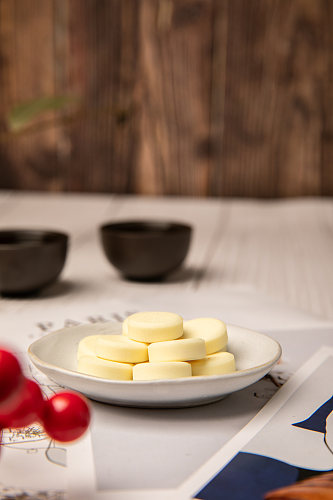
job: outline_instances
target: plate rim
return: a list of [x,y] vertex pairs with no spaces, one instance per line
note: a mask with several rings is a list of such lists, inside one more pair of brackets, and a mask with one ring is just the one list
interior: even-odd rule
[[[37,345],[44,342],[52,336],[59,336],[60,332],[77,327],[71,327],[59,329],[48,334],[36,340],[30,344],[27,350],[30,359],[35,366],[40,370],[39,366],[43,366],[49,370],[83,380],[96,381],[103,383],[104,385],[131,386],[135,385],[139,386],[176,385],[180,383],[194,385],[204,380],[208,380],[215,381],[221,379],[225,380],[238,378],[242,378],[250,373],[254,375],[262,370],[266,367],[273,366],[278,362],[282,354],[282,348],[279,342],[269,335],[236,325],[227,323],[225,326],[235,328],[267,338],[277,347],[277,352],[273,358],[266,362],[253,367],[240,370],[230,373],[218,375],[205,375],[190,377],[183,377],[175,379],[142,380],[113,380],[86,374],[73,370],[61,367],[43,360],[36,355],[32,350]],[[90,325],[88,323],[84,323],[76,326]],[[115,320],[108,323],[119,324]]]

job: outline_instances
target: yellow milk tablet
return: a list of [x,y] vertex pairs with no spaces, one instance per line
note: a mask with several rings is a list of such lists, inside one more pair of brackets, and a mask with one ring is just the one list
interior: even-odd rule
[[125,363],[121,363],[107,360],[92,356],[82,356],[78,359],[77,366],[77,370],[82,373],[99,377],[107,379],[118,380],[132,380],[132,371],[133,365]]
[[78,347],[77,354],[77,358],[78,360],[81,356],[88,355],[95,355],[95,348],[96,342],[100,335],[90,335],[92,336],[87,336],[80,340]]
[[127,336],[133,340],[147,343],[164,341],[177,339],[183,335],[183,320],[178,314],[166,312],[140,312],[132,315],[127,318],[127,325],[128,331]]
[[206,344],[206,350],[207,354],[211,354],[217,352],[226,348],[228,339],[226,326],[224,322],[214,318],[198,318],[188,321],[184,321],[183,328],[184,329],[183,338],[201,338],[205,340]]
[[184,362],[162,362],[154,363],[148,362],[150,363],[142,363],[138,364],[133,367],[133,380],[147,380],[168,379],[172,379],[186,377],[191,377],[191,367],[190,363]]
[[148,347],[149,362],[174,361],[184,361],[200,359],[206,356],[205,340],[194,337],[193,339],[181,339],[170,341],[151,343]]
[[220,352],[218,353],[212,354],[200,360],[192,361],[191,363],[193,376],[208,375],[218,375],[230,373],[235,371],[235,360],[234,355],[228,352]]
[[130,363],[138,363],[148,361],[148,349],[146,344],[132,340],[123,335],[103,335],[96,338],[95,351],[97,356],[104,359],[121,362]]

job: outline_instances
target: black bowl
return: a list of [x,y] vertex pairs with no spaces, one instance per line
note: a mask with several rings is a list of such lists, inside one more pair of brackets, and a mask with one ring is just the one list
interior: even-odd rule
[[36,292],[55,281],[61,272],[65,263],[68,244],[68,236],[63,233],[45,230],[18,230],[4,230],[0,231],[0,292],[4,295],[24,295]]
[[109,262],[120,271],[122,275],[128,279],[146,281],[163,279],[166,275],[180,266],[186,257],[190,244],[192,229],[189,225],[176,222],[138,221],[107,223],[100,227],[100,232],[103,249]]

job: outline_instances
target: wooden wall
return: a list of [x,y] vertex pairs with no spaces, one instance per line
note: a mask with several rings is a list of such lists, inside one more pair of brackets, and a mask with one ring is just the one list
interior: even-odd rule
[[[0,0],[0,188],[18,189],[210,196],[278,197],[308,195],[333,195],[333,0]],[[8,131],[6,119],[11,109],[19,103],[41,96],[70,95],[80,99],[79,108],[69,112],[49,112],[24,132],[15,134]]]

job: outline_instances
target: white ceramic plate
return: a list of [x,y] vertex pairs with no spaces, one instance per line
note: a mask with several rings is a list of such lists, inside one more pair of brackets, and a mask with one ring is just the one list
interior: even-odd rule
[[233,392],[244,388],[259,380],[267,373],[279,359],[281,354],[281,347],[275,340],[263,334],[228,324],[228,351],[235,355],[237,372],[225,375],[193,377],[169,380],[143,381],[123,381],[109,380],[83,374],[76,372],[76,354],[79,341],[85,336],[95,334],[120,333],[121,327],[119,323],[109,322],[91,325],[81,325],[56,331],[34,342],[29,348],[28,352],[31,360],[36,367],[61,386],[78,391],[92,399],[107,403],[124,406],[143,407],[187,407],[205,404],[218,400]]

